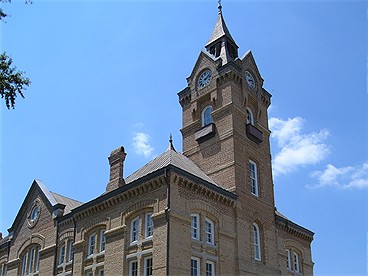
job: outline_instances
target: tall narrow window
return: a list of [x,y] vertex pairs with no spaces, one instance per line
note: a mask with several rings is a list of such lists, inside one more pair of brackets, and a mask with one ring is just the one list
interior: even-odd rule
[[259,228],[257,224],[255,222],[253,225],[253,235],[254,253],[254,257],[255,259],[260,261],[261,259],[260,241],[260,237]]
[[286,252],[286,257],[287,255],[286,261],[287,269],[290,270],[291,270],[291,254],[289,249],[287,249]]
[[24,276],[26,273],[26,267],[27,259],[27,255],[25,254],[22,259],[21,275]]
[[145,236],[146,238],[149,237],[153,236],[153,226],[152,213],[147,213],[145,216]]
[[202,112],[202,126],[205,126],[211,124],[213,121],[212,116],[212,112],[213,110],[212,106],[208,105],[210,106],[206,106]]
[[191,225],[191,237],[194,239],[199,240],[200,238],[199,234],[200,232],[200,228],[199,215],[197,214],[192,214],[191,216],[192,220]]
[[138,264],[137,260],[133,260],[129,262],[129,276],[137,276],[138,274]]
[[247,119],[247,124],[255,125],[254,124],[254,118],[252,110],[249,108],[246,109]]
[[135,218],[131,223],[130,234],[130,241],[133,242],[134,242],[138,241],[139,231],[139,217]]
[[152,276],[152,265],[153,267],[152,257],[146,257],[144,260],[144,276]]
[[29,249],[28,262],[28,273],[32,273],[36,272],[36,257],[37,259],[36,251],[37,247],[35,246],[33,246],[33,247]]
[[40,251],[39,253],[40,247],[38,246],[36,246],[36,259],[35,268],[35,272],[38,272],[39,271],[40,255]]
[[67,261],[70,262],[73,260],[74,256],[74,249],[73,240],[68,240],[67,245],[68,248]]
[[215,266],[214,262],[208,261],[206,263],[206,276],[215,276]]
[[193,257],[191,259],[191,276],[199,276],[200,274],[200,262],[199,258]]
[[258,196],[258,184],[257,171],[257,167],[256,163],[250,160],[249,163],[249,169],[250,183],[251,193],[256,196]]
[[206,238],[206,242],[213,245],[214,243],[214,224],[210,219],[206,218],[205,221],[205,228]]
[[90,256],[94,254],[96,239],[96,235],[95,233],[89,236],[88,245],[88,253],[87,251],[88,256]]
[[60,247],[59,254],[59,264],[63,264],[64,263],[65,251],[65,245],[63,245]]
[[300,267],[299,260],[299,256],[298,254],[294,252],[293,254],[294,256],[294,270],[297,272],[301,272]]
[[105,233],[105,229],[104,229],[100,231],[100,252],[106,251],[105,250],[106,242]]
[[99,271],[98,269],[98,276],[104,276],[104,269],[100,269]]

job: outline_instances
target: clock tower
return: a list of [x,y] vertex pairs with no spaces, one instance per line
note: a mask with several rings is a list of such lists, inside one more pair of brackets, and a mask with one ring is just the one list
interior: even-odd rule
[[226,189],[247,197],[256,198],[268,206],[274,208],[273,183],[272,179],[268,121],[267,110],[270,104],[271,95],[263,88],[263,80],[258,69],[251,51],[247,51],[240,59],[238,55],[238,47],[224,21],[221,4],[219,4],[217,21],[211,37],[200,54],[190,75],[187,79],[188,86],[179,93],[179,101],[182,107],[182,120],[183,154],[194,162],[219,185]]

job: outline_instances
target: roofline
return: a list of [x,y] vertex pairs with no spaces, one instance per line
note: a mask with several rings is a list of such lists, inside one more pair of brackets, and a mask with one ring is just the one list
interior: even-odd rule
[[308,236],[311,236],[312,240],[315,233],[310,230],[307,229],[295,223],[290,220],[283,217],[275,213],[276,221],[277,222],[284,224],[288,227],[294,228],[294,229],[299,231]]
[[137,187],[140,185],[167,173],[171,171],[178,174],[182,175],[187,178],[205,186],[206,187],[229,198],[233,200],[237,199],[238,196],[234,193],[224,189],[196,176],[185,171],[171,164],[170,164],[158,170],[148,174],[129,183],[107,193],[105,193],[100,196],[73,209],[69,213],[62,217],[58,218],[58,221],[66,220],[74,216],[74,215],[100,203],[112,197],[116,196],[129,190]]

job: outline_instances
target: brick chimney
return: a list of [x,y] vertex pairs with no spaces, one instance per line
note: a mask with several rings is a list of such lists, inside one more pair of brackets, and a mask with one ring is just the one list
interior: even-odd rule
[[108,192],[120,187],[124,185],[125,183],[123,176],[124,161],[126,156],[125,150],[123,146],[122,146],[118,148],[114,150],[113,150],[108,158],[110,166],[110,179],[106,187],[106,192]]

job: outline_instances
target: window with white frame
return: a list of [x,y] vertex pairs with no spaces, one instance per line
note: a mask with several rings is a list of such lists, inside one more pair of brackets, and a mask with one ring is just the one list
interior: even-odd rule
[[98,272],[98,276],[104,276],[104,269],[99,269]]
[[199,214],[192,214],[191,217],[191,235],[192,239],[199,240],[200,238],[200,219]]
[[73,260],[74,256],[74,249],[73,240],[69,239],[67,242],[67,262],[71,262]]
[[212,106],[209,105],[205,107],[202,112],[202,126],[205,126],[211,124],[213,121],[212,117],[212,113],[213,109]]
[[86,276],[93,276],[93,272],[91,271],[87,271],[86,274]]
[[145,257],[144,260],[144,276],[152,276],[153,261],[152,256],[148,257]]
[[295,252],[293,252],[294,262],[294,271],[299,272],[301,272],[299,260],[299,255]]
[[252,110],[249,108],[246,109],[247,119],[247,124],[255,125],[254,124],[254,118]]
[[104,252],[105,250],[106,243],[105,232],[107,230],[103,229],[101,230],[100,231],[100,235],[99,246],[99,250],[100,252]]
[[258,189],[258,180],[257,171],[257,167],[256,163],[251,160],[249,160],[249,171],[250,183],[251,193],[256,196],[260,195],[259,194]]
[[33,246],[29,247],[21,258],[22,262],[21,263],[21,267],[20,271],[22,276],[29,275],[34,275],[38,273],[39,271],[39,263],[40,259],[39,252],[40,248],[37,244]]
[[129,276],[137,276],[138,274],[138,264],[137,260],[131,260],[129,263]]
[[206,276],[215,276],[215,266],[214,262],[210,261],[206,261]]
[[260,238],[260,233],[258,225],[255,222],[253,225],[253,238],[254,252],[254,256],[255,260],[261,261],[261,255]]
[[96,238],[96,234],[94,233],[90,235],[88,239],[88,244],[87,255],[90,256],[94,254],[95,250]]
[[130,242],[134,242],[138,241],[139,235],[139,217],[135,218],[131,223],[130,232]]
[[65,257],[65,245],[62,245],[59,250],[59,265],[64,263]]
[[191,257],[191,276],[199,276],[200,274],[200,259],[196,257]]
[[292,270],[291,263],[291,253],[289,249],[287,249],[286,252],[286,265],[288,270]]
[[147,238],[153,236],[153,226],[152,213],[146,213],[145,218],[145,237]]
[[206,242],[213,245],[214,243],[214,222],[207,218],[205,220],[205,228]]

